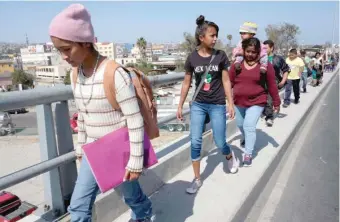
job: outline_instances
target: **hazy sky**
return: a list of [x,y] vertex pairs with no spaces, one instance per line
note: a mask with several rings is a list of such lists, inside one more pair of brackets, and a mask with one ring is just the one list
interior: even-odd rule
[[[260,2],[137,2],[81,2],[90,11],[96,35],[99,41],[126,42],[135,43],[136,39],[142,36],[148,41],[157,42],[178,42],[183,40],[183,32],[194,32],[196,26],[195,20],[201,13],[209,20],[218,24],[220,28],[219,38],[225,41],[227,34],[233,34],[233,43],[240,39],[238,32],[239,26],[245,21],[252,21],[257,23],[259,27],[257,36],[263,41],[266,37],[264,29],[269,24],[277,24],[281,22],[294,23],[300,27],[302,33],[298,36],[300,43],[309,44],[321,44],[332,40],[334,14],[336,14],[335,42],[339,42],[339,2],[333,2]],[[70,2],[0,2],[0,22],[1,26],[0,41],[13,42],[25,42],[25,32],[28,35],[30,42],[49,42],[48,27],[51,19],[59,12],[70,4]]]

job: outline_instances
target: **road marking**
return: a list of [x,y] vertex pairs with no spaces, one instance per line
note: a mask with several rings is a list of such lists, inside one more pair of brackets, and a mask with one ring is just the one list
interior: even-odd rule
[[323,157],[320,157],[320,160],[325,164],[326,164],[328,163],[321,158]]

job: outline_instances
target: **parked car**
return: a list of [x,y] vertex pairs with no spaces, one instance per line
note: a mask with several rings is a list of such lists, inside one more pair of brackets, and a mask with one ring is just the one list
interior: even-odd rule
[[37,206],[31,204],[25,201],[21,201],[21,199],[17,196],[9,192],[4,191],[0,191],[0,221],[3,222],[14,222],[18,221],[27,216],[33,213],[37,208]]
[[1,112],[0,110],[0,136],[4,136],[8,134],[16,132],[15,131],[14,124],[12,123],[12,119],[9,113],[7,112]]
[[9,110],[5,111],[7,112],[11,114],[12,114],[27,113],[28,111],[24,108],[16,108],[18,109]]
[[74,113],[70,119],[70,126],[72,130],[72,133],[78,133],[77,118],[78,120],[78,113]]

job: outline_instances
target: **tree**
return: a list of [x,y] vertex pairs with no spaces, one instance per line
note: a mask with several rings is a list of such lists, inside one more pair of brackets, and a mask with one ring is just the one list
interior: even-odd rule
[[66,73],[66,75],[64,81],[65,86],[66,85],[70,85],[71,83],[70,75],[71,71],[72,70],[68,70]]
[[185,32],[183,35],[184,37],[184,41],[182,44],[181,42],[180,49],[183,51],[188,55],[195,50],[197,46],[196,41],[194,36],[193,36],[189,33]]
[[14,85],[17,85],[22,84],[22,85],[24,89],[26,88],[33,87],[34,80],[34,76],[30,74],[26,73],[22,70],[15,70],[12,74],[12,81]]
[[229,39],[229,46],[231,46],[232,35],[230,34],[228,35],[227,36],[228,41]]
[[136,44],[139,49],[139,50],[141,54],[142,60],[145,61],[146,59],[146,53],[147,41],[143,38],[145,37],[139,37],[141,38],[137,39],[137,43]]
[[283,49],[288,50],[293,47],[297,47],[297,37],[300,33],[300,29],[297,25],[288,23],[284,23],[276,25],[268,25],[265,30],[266,32],[267,38],[273,41],[274,42],[277,49]]

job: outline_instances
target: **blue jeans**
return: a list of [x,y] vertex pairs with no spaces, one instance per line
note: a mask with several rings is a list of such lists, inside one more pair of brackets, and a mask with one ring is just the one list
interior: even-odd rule
[[301,78],[302,82],[303,83],[299,85],[302,85],[302,87],[300,86],[302,89],[306,89],[307,85],[307,80],[308,76],[307,78],[308,73],[306,72],[302,72]]
[[254,148],[256,140],[256,126],[259,119],[264,109],[264,107],[254,105],[256,106],[246,107],[235,106],[236,118],[237,123],[238,127],[240,130],[244,139],[245,139],[245,154],[250,155],[252,155]]
[[190,132],[191,134],[191,157],[192,161],[199,161],[201,158],[202,136],[204,129],[204,122],[207,114],[209,115],[213,132],[213,136],[215,143],[218,148],[222,150],[222,155],[229,155],[231,151],[230,152],[230,148],[226,142],[226,119],[227,121],[226,112],[226,105],[221,105],[193,102],[191,108]]
[[[72,196],[70,205],[68,209],[71,216],[71,222],[92,222],[92,208],[97,195],[99,190],[98,186],[87,161],[84,155],[83,156],[80,169],[75,187]],[[144,219],[152,216],[152,206],[151,202],[148,198],[143,192],[139,184],[138,180],[125,182],[120,186],[121,191],[123,194],[125,203],[131,208],[132,212],[132,219]]]

